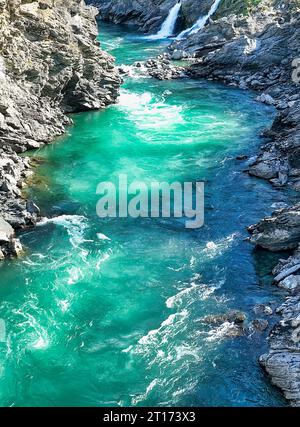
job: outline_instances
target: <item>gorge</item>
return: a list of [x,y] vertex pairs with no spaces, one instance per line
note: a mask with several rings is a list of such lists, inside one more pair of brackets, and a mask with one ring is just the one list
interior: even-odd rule
[[[7,323],[7,341],[0,344],[1,406],[146,406],[287,406],[287,402],[258,365],[258,359],[294,406],[299,404],[299,338],[298,253],[282,252],[297,249],[300,228],[298,198],[299,87],[292,79],[292,61],[299,56],[299,12],[286,2],[261,2],[253,14],[233,15],[235,6],[230,1],[218,2],[197,1],[95,1],[101,18],[112,23],[99,22],[99,37],[95,25],[95,10],[78,1],[8,2],[1,0],[0,101],[1,175],[0,205],[1,249],[3,257],[26,250],[22,257],[1,262],[0,316]],[[102,180],[114,181],[120,172],[146,182],[156,179],[179,182],[204,180],[206,188],[205,226],[198,230],[186,231],[182,219],[99,219],[96,214],[96,186]],[[188,31],[182,41],[161,39],[192,28],[197,23],[198,32]],[[159,69],[160,81],[142,72],[148,66]],[[165,68],[179,66],[181,70],[164,80]],[[51,145],[41,147],[63,133],[72,120],[74,124]],[[247,227],[252,223],[250,239],[256,250],[248,243]],[[256,156],[262,144],[260,133],[265,132],[262,152]],[[282,306],[288,286],[292,294]],[[125,80],[120,90],[119,68]],[[271,270],[281,287],[274,286]],[[125,66],[134,73],[124,73]]]

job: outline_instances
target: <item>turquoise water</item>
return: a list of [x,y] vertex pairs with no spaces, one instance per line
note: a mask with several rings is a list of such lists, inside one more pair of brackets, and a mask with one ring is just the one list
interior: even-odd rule
[[[264,182],[247,176],[243,171],[245,164],[234,159],[238,154],[254,154],[260,142],[258,135],[273,120],[274,110],[257,103],[248,93],[207,82],[187,80],[161,82],[150,79],[127,79],[122,88],[119,103],[103,111],[74,115],[74,125],[65,137],[34,154],[40,158],[36,182],[30,189],[31,195],[40,206],[46,219],[35,229],[22,233],[21,240],[28,250],[23,258],[0,264],[0,317],[6,321],[7,341],[0,344],[0,405],[5,406],[62,406],[187,405],[266,406],[285,405],[284,400],[258,366],[257,358],[266,348],[264,336],[257,334],[228,339],[225,335],[229,325],[205,325],[201,320],[204,315],[225,313],[231,308],[242,310],[250,322],[254,317],[252,309],[256,303],[278,301],[281,293],[271,285],[270,270],[276,262],[276,256],[253,249],[245,240],[247,226],[270,212],[272,203],[283,201],[284,195]],[[205,226],[197,230],[187,230],[182,219],[99,219],[96,214],[96,187],[100,181],[115,181],[120,173],[128,174],[129,180],[190,181],[205,180]],[[118,63],[130,63],[159,52],[166,45],[135,38],[122,28],[104,25],[100,37],[104,47],[117,56]]]

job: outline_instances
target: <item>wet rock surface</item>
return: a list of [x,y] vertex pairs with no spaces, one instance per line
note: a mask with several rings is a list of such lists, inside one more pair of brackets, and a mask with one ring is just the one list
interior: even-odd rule
[[[29,161],[18,154],[50,142],[65,131],[65,126],[72,122],[67,113],[103,108],[117,99],[120,79],[111,56],[101,51],[97,39],[96,9],[85,5],[84,1],[76,0],[59,1],[45,0],[40,1],[12,0],[0,0],[0,191],[0,216],[14,228],[19,229],[33,225],[36,221],[39,213],[38,208],[31,203],[26,203],[22,196],[22,189],[25,181],[31,173]],[[6,255],[10,252],[0,244],[2,253]],[[15,254],[18,250],[13,249],[10,253]]]
[[295,206],[277,210],[269,217],[263,219],[257,224],[248,228],[251,234],[250,242],[256,245],[274,252],[279,251],[294,249],[297,247],[300,240],[300,204],[295,205]]
[[151,58],[146,61],[137,62],[130,66],[124,65],[119,66],[119,72],[121,76],[138,76],[151,77],[155,78],[159,80],[167,80],[178,79],[187,77],[185,73],[185,67],[175,65],[171,60],[169,54],[165,53],[160,55],[155,58]]
[[298,293],[298,296],[288,297],[282,306],[277,309],[277,313],[281,316],[281,319],[272,330],[269,337],[269,344],[270,348],[268,353],[260,356],[260,362],[271,378],[272,382],[282,390],[285,396],[294,406],[300,406],[300,297]]
[[262,148],[261,152],[249,168],[249,173],[257,177],[269,180],[275,187],[281,187],[287,184],[296,189],[300,188],[299,148],[300,136],[300,97],[297,59],[300,55],[300,10],[295,0],[289,3],[290,9],[285,8],[267,7],[271,2],[263,1],[255,13],[249,16],[231,15],[211,22],[201,31],[182,40],[176,41],[170,46],[171,57],[175,59],[188,58],[195,58],[194,63],[186,70],[190,76],[198,78],[205,78],[218,80],[230,85],[261,92],[257,100],[278,108],[278,114],[271,128],[263,135],[269,139]]
[[260,363],[270,376],[272,382],[282,390],[286,398],[290,401],[293,406],[300,406],[300,249],[298,247],[291,256],[286,259],[281,259],[272,272],[274,276],[274,284],[286,292],[285,302],[275,310],[280,319],[271,330],[268,340],[269,346],[268,352],[260,357]]
[[[194,63],[187,67],[187,74],[193,77],[217,80],[236,87],[254,90],[259,93],[257,100],[273,106],[278,110],[277,116],[270,129],[264,132],[264,144],[258,156],[248,162],[249,172],[252,176],[268,180],[277,188],[289,187],[299,191],[300,187],[300,81],[299,77],[300,39],[300,16],[299,3],[292,1],[282,9],[283,2],[272,2],[264,1],[251,16],[232,15],[212,21],[200,32],[181,41],[175,41],[170,48],[171,57],[176,60],[190,58]],[[283,291],[293,295],[274,313],[282,318],[273,328],[269,337],[270,351],[260,358],[260,363],[269,374],[272,382],[282,390],[286,398],[294,405],[300,406],[300,301],[299,297],[300,273],[300,256],[299,249],[287,260],[282,260],[274,270],[274,283]],[[300,204],[293,206],[280,208],[271,216],[250,227],[251,243],[271,251],[290,251],[297,248],[300,241]],[[264,309],[256,307],[256,314],[263,317],[250,322],[250,330],[261,332],[268,331],[269,323],[266,317],[272,316],[273,309]]]

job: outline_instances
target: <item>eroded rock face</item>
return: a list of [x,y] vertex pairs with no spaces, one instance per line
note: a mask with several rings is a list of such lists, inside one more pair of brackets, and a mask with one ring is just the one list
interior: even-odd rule
[[34,224],[39,211],[31,209],[22,198],[21,190],[25,179],[30,173],[29,161],[16,155],[27,150],[37,148],[63,133],[66,125],[70,124],[71,120],[66,113],[102,108],[116,100],[120,83],[120,79],[111,56],[101,51],[97,38],[96,9],[88,6],[82,0],[42,0],[38,1],[20,0],[0,0],[0,216],[15,228],[22,228]]
[[269,339],[270,351],[260,357],[260,363],[271,377],[272,382],[282,390],[286,398],[295,406],[300,406],[300,297],[299,296],[289,297],[281,307],[277,311],[282,317],[270,333]]
[[19,240],[15,238],[15,234],[14,230],[11,225],[7,222],[0,216],[0,260],[1,260],[8,256],[12,255],[17,256],[21,253],[22,249],[22,247]]
[[300,203],[292,207],[278,210],[273,213],[272,216],[265,218],[255,225],[250,227],[249,230],[252,235],[250,239],[251,243],[274,252],[286,250],[295,249],[300,241]]

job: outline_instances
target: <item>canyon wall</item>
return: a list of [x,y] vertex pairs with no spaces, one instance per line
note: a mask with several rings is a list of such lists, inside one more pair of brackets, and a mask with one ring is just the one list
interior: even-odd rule
[[25,178],[31,173],[28,159],[20,158],[18,154],[50,142],[57,136],[63,133],[66,125],[72,123],[67,113],[103,108],[117,99],[120,80],[114,65],[113,58],[101,50],[97,38],[98,31],[95,17],[98,11],[81,0],[43,0],[37,1],[15,0],[0,0],[0,220],[0,258],[20,252],[20,244],[13,238],[15,229],[23,228],[34,224],[39,210],[33,203],[27,202],[21,197]]

